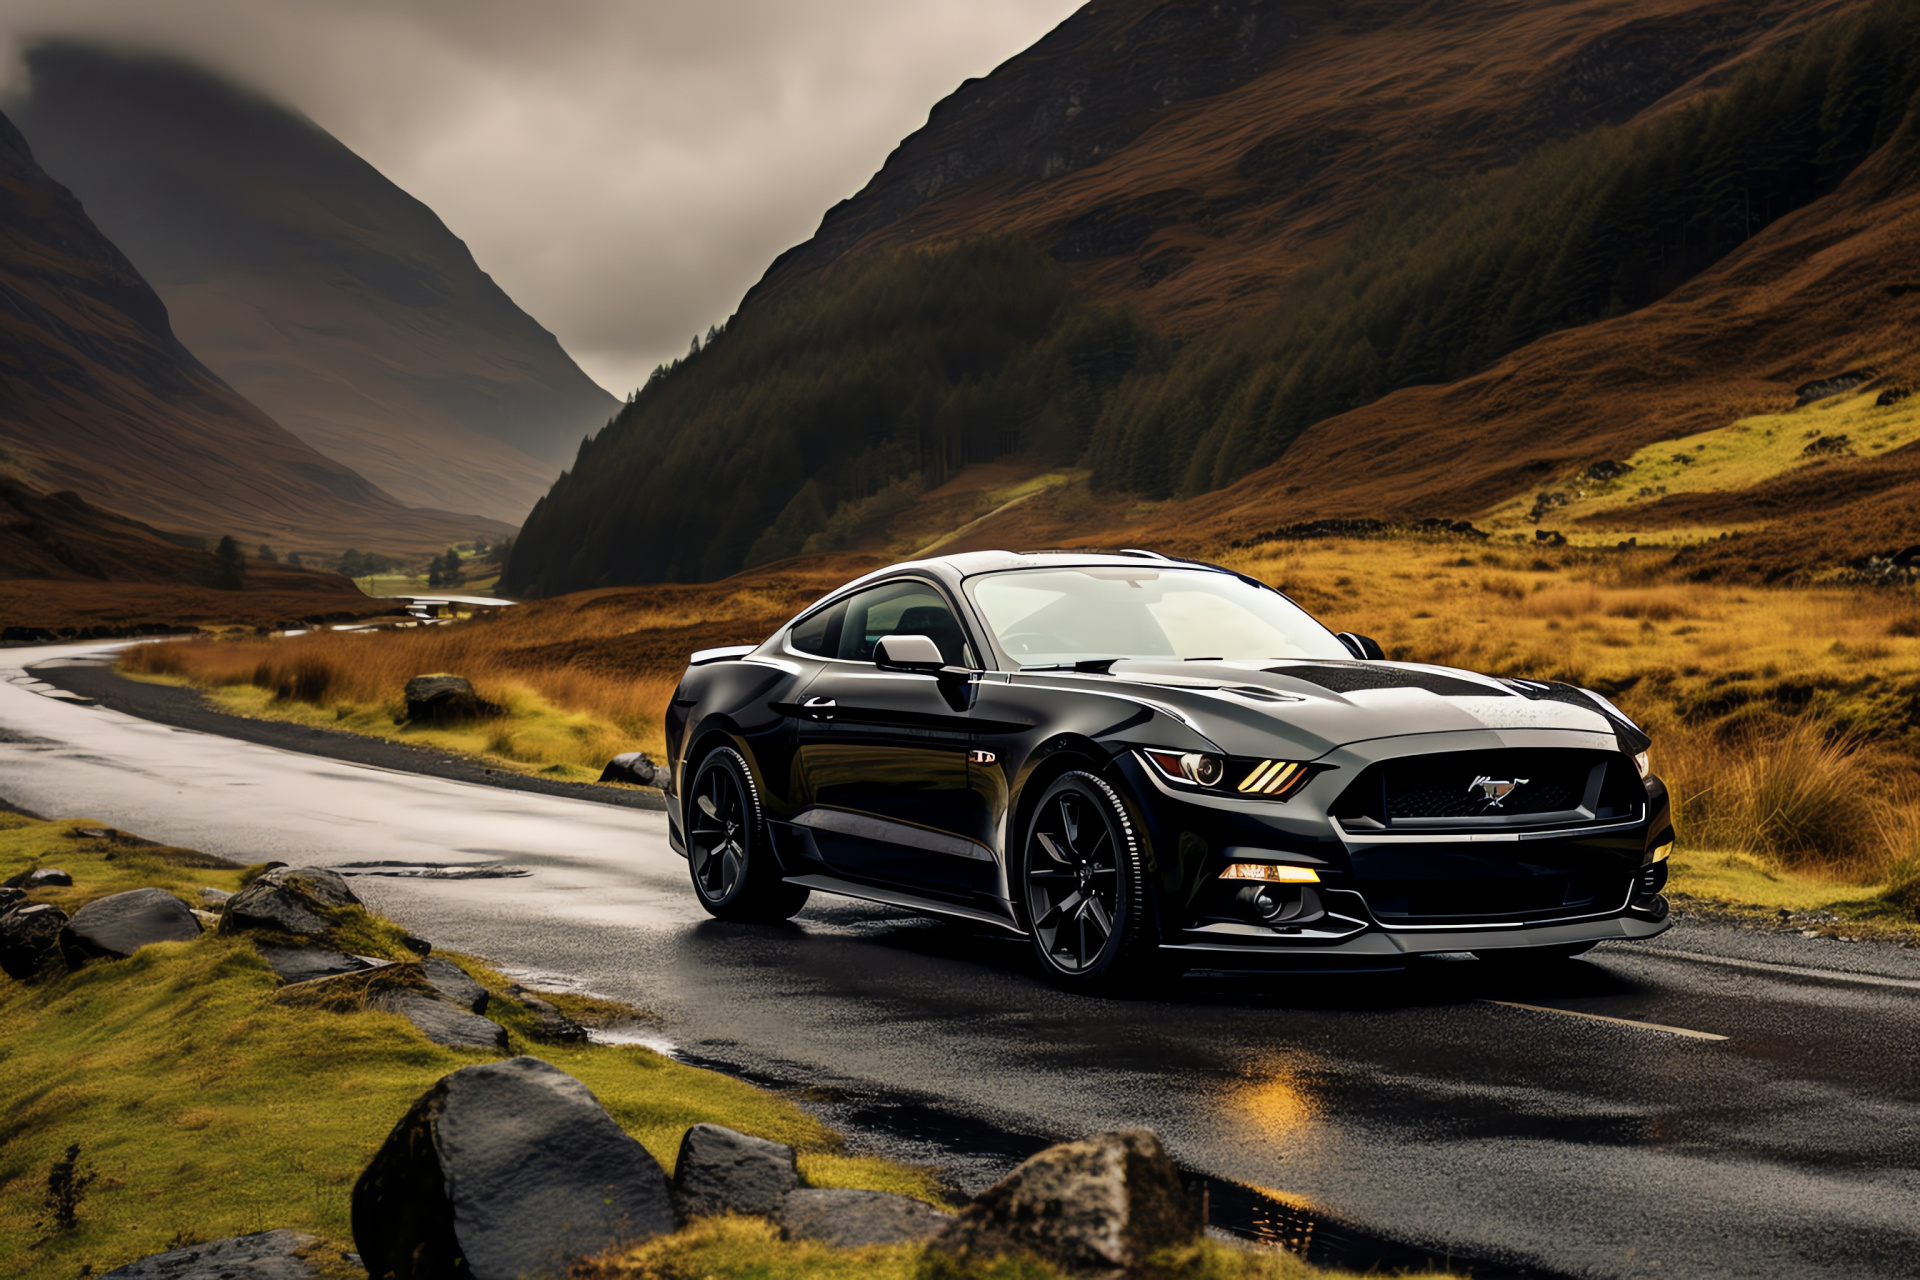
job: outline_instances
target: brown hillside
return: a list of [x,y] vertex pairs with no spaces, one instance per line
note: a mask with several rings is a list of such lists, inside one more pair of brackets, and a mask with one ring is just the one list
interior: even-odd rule
[[435,214],[310,120],[190,66],[69,44],[48,44],[28,52],[33,90],[13,114],[42,165],[82,200],[91,216],[161,295],[181,339],[208,367],[292,433],[408,504],[483,514],[516,525],[620,403],[585,376],[551,334],[516,306]]
[[393,603],[368,599],[351,581],[336,574],[254,560],[247,561],[245,590],[219,590],[220,564],[198,539],[169,534],[94,506],[73,492],[45,494],[0,476],[0,640],[34,640],[60,634],[128,634],[142,630],[198,625],[263,625],[315,617],[341,618],[390,611]]
[[851,253],[947,240],[986,230],[1025,234],[1050,251],[1095,296],[1130,303],[1177,335],[1205,329],[1268,305],[1287,276],[1328,252],[1357,217],[1410,183],[1509,164],[1547,140],[1661,111],[1688,100],[1753,54],[1857,6],[1856,0],[1581,0],[1557,4],[1394,0],[1370,4],[1245,0],[1109,0],[1087,5],[1033,47],[941,101],[859,193],[828,211],[816,236],[776,260],[758,289],[775,288]]
[[[1780,221],[1669,298],[1627,316],[1550,336],[1455,384],[1408,389],[1310,428],[1280,461],[1218,492],[1157,509],[1125,534],[1191,546],[1249,536],[1294,521],[1350,515],[1475,517],[1507,494],[1554,487],[1595,461],[1619,459],[1646,445],[1794,406],[1796,387],[1843,372],[1870,367],[1878,376],[1866,388],[1912,388],[1920,378],[1912,337],[1920,320],[1920,185],[1890,167],[1891,147],[1832,195]],[[1841,562],[1920,541],[1920,459],[1911,447],[1874,460],[1819,460],[1748,490],[1663,500],[1645,512],[1654,524],[1763,520],[1778,526],[1688,558],[1766,577],[1818,562]]]
[[8,304],[0,310],[0,470],[42,489],[73,490],[139,520],[205,534],[226,534],[294,549],[338,550],[353,544],[389,550],[428,549],[509,528],[483,518],[406,508],[357,474],[304,444],[205,369],[176,339],[161,301],[122,254],[95,227],[74,197],[39,168],[20,133],[0,116],[0,296]]

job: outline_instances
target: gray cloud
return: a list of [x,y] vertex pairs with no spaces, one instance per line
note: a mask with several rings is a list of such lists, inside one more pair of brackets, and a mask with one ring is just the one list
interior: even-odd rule
[[810,235],[827,206],[857,190],[938,98],[1028,46],[1077,7],[1077,0],[477,0],[5,0],[0,5],[0,90],[24,87],[20,50],[46,36],[83,38],[185,57],[302,111],[439,213],[501,285],[564,343],[587,372],[618,395],[642,381],[652,366],[683,352],[690,335],[725,317],[775,254]]

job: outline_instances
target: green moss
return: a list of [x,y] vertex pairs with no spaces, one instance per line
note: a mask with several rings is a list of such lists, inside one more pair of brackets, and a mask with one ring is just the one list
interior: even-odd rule
[[[396,1015],[373,1011],[335,1013],[273,1004],[276,980],[248,940],[208,933],[193,942],[160,945],[34,984],[0,981],[0,1275],[67,1279],[89,1265],[96,1273],[177,1244],[281,1227],[315,1232],[336,1249],[351,1248],[348,1209],[351,1184],[408,1105],[444,1073],[496,1055],[440,1049]],[[845,1154],[841,1137],[787,1099],[636,1047],[547,1045],[532,1038],[532,1019],[504,996],[504,978],[458,957],[500,997],[495,1011],[510,1033],[510,1053],[533,1053],[583,1080],[613,1116],[670,1171],[685,1128],[706,1121],[794,1144],[821,1185],[852,1185],[939,1198],[936,1174]],[[75,874],[76,886],[33,895],[72,904],[147,882],[190,898],[198,884],[237,889],[241,870],[184,870],[149,848],[130,852],[64,835],[76,822],[46,823],[8,816],[0,824],[0,870],[58,864]],[[70,1143],[80,1143],[82,1164],[100,1174],[80,1207],[78,1230],[49,1239],[36,1227],[47,1170]],[[399,929],[352,909],[339,915],[373,953],[390,952]],[[598,1014],[633,1010],[585,998]]]

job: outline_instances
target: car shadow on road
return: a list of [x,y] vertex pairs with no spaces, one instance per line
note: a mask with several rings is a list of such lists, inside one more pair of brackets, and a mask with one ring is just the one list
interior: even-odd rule
[[1611,953],[1604,948],[1581,958],[1498,964],[1462,954],[1412,957],[1401,965],[1336,969],[1299,964],[1269,970],[1160,972],[1084,996],[1054,988],[1042,975],[1026,939],[962,924],[910,916],[887,909],[848,909],[837,903],[831,915],[773,926],[704,922],[691,932],[695,947],[716,959],[729,956],[737,963],[763,964],[774,958],[792,974],[828,983],[851,977],[868,990],[895,984],[903,995],[938,987],[975,996],[1029,997],[1272,1009],[1383,1011],[1398,1008],[1430,1008],[1489,1000],[1527,1003],[1638,995],[1653,989],[1611,966],[1593,962]]

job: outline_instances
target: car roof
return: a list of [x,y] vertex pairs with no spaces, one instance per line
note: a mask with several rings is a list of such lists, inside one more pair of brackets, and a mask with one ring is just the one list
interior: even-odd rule
[[1116,566],[1153,564],[1239,575],[1218,566],[1166,556],[1152,551],[1129,549],[1115,552],[1094,550],[1064,549],[1020,552],[997,550],[966,552],[901,562],[869,573],[849,583],[849,587],[903,572],[931,572],[951,583],[976,575],[1007,570],[1087,566]]

